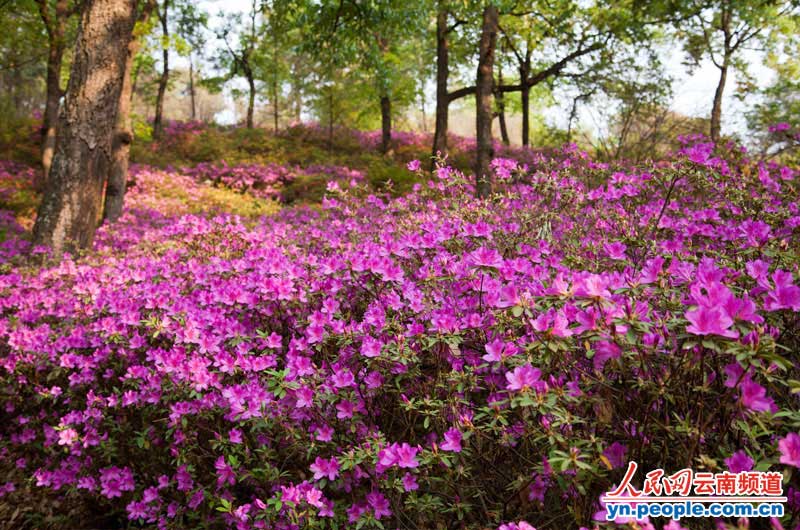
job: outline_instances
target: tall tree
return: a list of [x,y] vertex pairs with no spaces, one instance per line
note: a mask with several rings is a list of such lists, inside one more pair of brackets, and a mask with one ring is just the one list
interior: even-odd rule
[[169,22],[169,14],[170,0],[161,0],[161,5],[157,12],[158,18],[160,23],[161,31],[162,69],[158,84],[158,88],[153,126],[153,138],[160,138],[163,132],[163,119],[164,101],[169,81],[169,51],[170,47],[169,42],[170,37]]
[[479,49],[479,60],[476,77],[476,135],[477,147],[475,173],[476,177],[476,195],[480,198],[488,197],[491,191],[490,168],[490,163],[493,156],[493,146],[491,129],[493,118],[494,64],[497,35],[499,28],[499,17],[497,8],[490,3],[484,8],[482,28]]
[[190,120],[197,120],[197,79],[196,58],[202,55],[202,51],[205,44],[205,30],[208,24],[208,14],[192,3],[186,2],[181,2],[177,4],[176,29],[175,33],[177,38],[176,47],[180,55],[186,57],[189,63],[188,89],[190,106]]
[[83,3],[72,68],[64,106],[59,125],[59,133],[50,174],[33,231],[35,243],[50,246],[57,258],[63,251],[89,247],[92,243],[101,211],[103,189],[111,162],[112,142],[128,53],[128,49],[137,15],[137,0],[87,0]]
[[765,40],[769,33],[770,28],[780,27],[782,19],[792,14],[797,15],[798,2],[794,0],[692,0],[680,3],[679,16],[675,17],[677,32],[684,39],[685,49],[690,59],[697,65],[704,58],[708,58],[719,71],[719,77],[713,99],[710,116],[709,133],[711,140],[719,143],[721,136],[724,94],[727,86],[729,73],[734,69],[744,73],[747,69],[747,64],[742,55],[742,51],[754,44]]
[[255,107],[257,74],[261,58],[259,54],[260,35],[257,22],[260,11],[257,0],[252,1],[247,23],[242,22],[242,13],[236,13],[229,16],[216,36],[223,41],[224,46],[217,58],[218,67],[227,71],[225,76],[215,81],[222,82],[240,76],[246,80],[248,88],[248,101],[246,117],[246,128],[254,128],[254,111]]
[[45,181],[50,170],[56,142],[56,130],[60,101],[63,95],[61,84],[63,56],[67,43],[67,30],[70,19],[77,11],[79,4],[68,0],[36,0],[37,6],[48,37],[47,75],[46,76],[46,101],[43,119],[42,163],[44,170]]
[[107,178],[103,214],[103,221],[114,222],[122,215],[129,166],[130,148],[134,136],[131,111],[133,88],[133,73],[135,58],[139,49],[140,42],[146,29],[145,25],[156,6],[156,0],[145,0],[140,14],[138,22],[128,46],[118,107],[115,130],[112,142],[112,160]]

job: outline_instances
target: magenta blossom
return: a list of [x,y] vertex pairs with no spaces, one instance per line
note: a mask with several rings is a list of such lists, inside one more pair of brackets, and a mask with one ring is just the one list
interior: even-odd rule
[[444,433],[444,442],[438,446],[444,451],[461,452],[462,449],[461,444],[462,438],[462,434],[457,428],[452,428]]
[[506,389],[512,391],[523,391],[529,389],[539,390],[544,382],[540,382],[541,372],[538,368],[534,368],[529,364],[525,364],[514,369],[513,371],[506,373],[507,384]]
[[789,465],[800,468],[800,434],[796,433],[789,433],[788,435],[779,441],[778,446],[781,454],[780,459],[780,463]]
[[691,324],[686,328],[688,333],[698,335],[717,335],[729,338],[736,338],[740,335],[736,330],[729,329],[733,324],[733,320],[721,307],[717,306],[713,307],[700,306],[696,309],[685,312],[685,317]]
[[739,450],[734,453],[729,457],[724,460],[725,463],[731,473],[738,473],[752,470],[754,463],[753,459],[749,457],[745,451]]

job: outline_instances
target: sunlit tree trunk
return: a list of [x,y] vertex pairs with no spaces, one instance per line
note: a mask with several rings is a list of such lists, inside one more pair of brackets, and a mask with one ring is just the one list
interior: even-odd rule
[[477,153],[475,170],[476,180],[476,195],[480,198],[486,198],[491,193],[490,168],[490,163],[493,156],[493,146],[491,129],[493,114],[493,85],[494,77],[493,73],[496,42],[498,27],[498,9],[492,5],[487,5],[483,12],[483,22],[479,50],[479,61],[476,79],[476,127]]
[[112,159],[107,181],[103,217],[104,221],[115,222],[122,214],[128,174],[130,152],[130,148],[133,138],[133,130],[131,113],[132,73],[134,61],[139,45],[138,38],[132,38],[129,44],[119,101],[116,128],[112,142]]
[[87,0],[83,5],[71,73],[63,110],[60,117],[57,143],[50,174],[33,231],[35,243],[50,246],[57,258],[63,251],[91,247],[101,211],[103,189],[111,163],[112,143],[130,40],[136,18],[137,0]]

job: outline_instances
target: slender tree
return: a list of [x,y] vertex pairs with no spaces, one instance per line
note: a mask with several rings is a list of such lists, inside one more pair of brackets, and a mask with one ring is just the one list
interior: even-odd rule
[[89,247],[92,243],[103,203],[102,193],[112,159],[112,138],[115,127],[130,41],[137,16],[137,0],[88,0],[83,3],[73,62],[50,175],[38,213],[33,232],[35,243],[50,246],[57,258],[63,251]]
[[157,12],[161,30],[162,69],[158,84],[158,89],[155,107],[155,113],[153,125],[153,137],[157,139],[160,138],[163,132],[163,119],[164,101],[169,81],[169,51],[170,47],[169,42],[170,37],[169,22],[169,16],[170,0],[161,0],[161,5]]
[[771,28],[781,28],[784,17],[797,16],[798,4],[797,0],[690,0],[671,6],[677,14],[672,16],[678,35],[683,38],[686,52],[693,63],[699,64],[702,59],[708,58],[718,70],[719,74],[710,112],[709,133],[711,140],[718,143],[721,138],[724,96],[732,69],[746,74],[747,66],[741,53],[753,44],[762,43],[768,38]]
[[479,51],[479,60],[476,78],[476,135],[477,147],[475,173],[476,177],[476,195],[480,198],[488,197],[491,191],[490,168],[490,163],[493,156],[493,146],[491,128],[493,117],[494,65],[497,35],[499,28],[497,7],[489,3],[484,9]]
[[46,85],[46,99],[42,130],[43,135],[42,148],[42,157],[43,173],[46,180],[49,173],[55,148],[60,101],[64,94],[61,83],[63,58],[65,49],[67,45],[67,31],[70,20],[78,11],[79,3],[68,0],[36,0],[41,19],[47,33],[48,45]]

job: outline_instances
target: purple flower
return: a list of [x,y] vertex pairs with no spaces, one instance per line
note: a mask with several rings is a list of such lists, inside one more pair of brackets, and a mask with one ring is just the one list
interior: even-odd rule
[[410,171],[415,172],[419,170],[421,166],[421,162],[417,159],[411,160],[413,161],[408,162],[406,168]]
[[721,307],[717,306],[713,307],[700,306],[696,309],[685,312],[685,317],[691,324],[686,328],[688,332],[697,335],[717,335],[729,338],[737,338],[739,335],[737,331],[729,329],[733,324],[733,319],[730,318]]
[[332,458],[327,460],[317,456],[314,463],[310,467],[311,471],[314,471],[314,480],[319,480],[326,476],[330,480],[335,480],[339,474],[339,465],[336,458]]
[[462,449],[461,444],[462,438],[462,434],[457,428],[452,428],[444,433],[444,442],[439,446],[443,451],[461,452]]
[[108,467],[100,470],[100,480],[101,494],[107,498],[121,497],[123,491],[134,491],[134,485],[133,476],[131,470],[127,468]]
[[508,383],[505,389],[512,391],[522,391],[533,388],[538,390],[541,386],[540,382],[541,372],[538,368],[533,368],[529,363],[516,368],[505,375]]
[[415,477],[409,473],[407,473],[402,477],[402,482],[404,489],[408,492],[417,490],[419,487]]
[[419,447],[413,447],[406,443],[401,444],[394,443],[389,446],[381,450],[378,455],[379,464],[387,468],[395,465],[401,468],[414,468],[418,467],[419,463],[416,459],[416,455],[419,451]]
[[777,411],[774,401],[770,398],[766,396],[766,389],[750,379],[746,379],[741,385],[741,400],[743,405],[750,410],[758,412],[769,411]]
[[367,494],[366,498],[369,505],[372,508],[375,519],[382,519],[380,518],[391,516],[392,514],[388,500],[379,492],[374,491]]
[[800,468],[800,434],[794,433],[789,433],[787,436],[779,441],[778,446],[781,454],[780,463],[794,466]]
[[480,247],[469,254],[469,262],[474,266],[480,267],[499,268],[503,267],[504,260],[497,250],[486,247]]
[[236,483],[235,475],[233,470],[226,462],[224,456],[220,456],[215,462],[215,468],[217,472],[217,485],[221,486],[225,484],[232,485]]
[[613,469],[624,467],[626,463],[627,446],[619,442],[614,442],[603,451],[603,455],[607,458]]
[[731,473],[738,473],[752,470],[754,463],[753,459],[749,457],[745,451],[739,450],[734,453],[729,457],[724,460],[725,463]]

